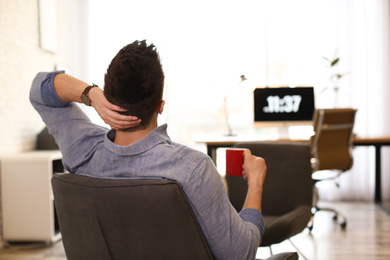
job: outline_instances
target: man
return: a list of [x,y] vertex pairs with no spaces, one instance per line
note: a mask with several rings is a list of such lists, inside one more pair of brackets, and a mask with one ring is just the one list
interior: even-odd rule
[[[248,181],[248,194],[242,211],[238,214],[229,203],[223,183],[210,158],[200,152],[171,141],[167,134],[167,125],[157,126],[158,115],[162,113],[165,103],[162,99],[164,76],[158,53],[153,45],[147,45],[145,41],[136,41],[122,48],[111,62],[106,73],[104,91],[95,86],[91,86],[62,72],[40,73],[34,79],[30,93],[31,103],[39,113],[59,145],[63,156],[63,163],[68,172],[100,178],[119,178],[148,177],[172,179],[181,184],[188,198],[211,250],[217,259],[254,259],[264,231],[264,223],[261,213],[261,200],[263,184],[266,173],[266,165],[262,158],[252,156],[249,150],[244,151],[243,175]],[[87,105],[92,105],[103,119],[113,129],[109,130],[93,124],[73,102],[83,102]]]

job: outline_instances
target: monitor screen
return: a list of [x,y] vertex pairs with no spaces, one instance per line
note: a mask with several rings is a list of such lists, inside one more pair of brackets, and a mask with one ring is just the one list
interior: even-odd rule
[[311,121],[313,116],[315,107],[314,96],[314,91],[313,87],[296,87],[292,88],[288,87],[282,87],[278,88],[256,88],[254,91],[254,117],[255,122],[270,122],[293,121]]

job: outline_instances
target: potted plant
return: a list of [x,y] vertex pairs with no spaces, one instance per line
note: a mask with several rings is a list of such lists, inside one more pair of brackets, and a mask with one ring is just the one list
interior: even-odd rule
[[[328,62],[328,66],[331,72],[330,76],[330,80],[332,83],[332,88],[334,92],[334,103],[335,107],[336,107],[338,99],[339,83],[340,79],[347,73],[342,74],[339,72],[337,64],[338,66],[340,59],[339,57],[336,57],[332,59],[330,59],[326,57],[321,57]],[[331,87],[325,87],[320,93],[324,92],[325,91]]]

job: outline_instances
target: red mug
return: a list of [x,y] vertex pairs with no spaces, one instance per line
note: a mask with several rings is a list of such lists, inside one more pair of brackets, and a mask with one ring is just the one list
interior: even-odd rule
[[242,176],[243,168],[244,158],[243,154],[245,149],[233,148],[230,148],[226,149],[226,175],[235,176]]

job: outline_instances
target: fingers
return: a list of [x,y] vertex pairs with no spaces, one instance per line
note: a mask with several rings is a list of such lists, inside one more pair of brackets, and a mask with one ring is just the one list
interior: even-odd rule
[[111,103],[107,100],[105,100],[104,105],[109,109],[115,111],[121,112],[125,112],[127,110]]
[[92,102],[92,105],[98,113],[99,115],[106,124],[110,125],[112,129],[118,129],[118,130],[130,128],[138,126],[141,122],[141,120],[134,116],[128,115],[123,115],[118,112],[125,112],[126,110],[120,107],[109,102],[104,96],[103,91],[99,92],[96,92],[94,98],[94,102]]
[[122,129],[131,128],[137,126],[141,123],[141,120],[134,116],[124,115],[119,114],[117,111],[115,111],[107,109],[102,109],[104,110],[98,110],[99,115],[105,123],[111,126],[111,128],[116,129]]
[[110,125],[112,129],[121,130],[131,128],[138,126],[141,122],[141,120],[139,119],[135,120],[129,121],[123,121],[117,122],[119,121],[105,122]]
[[250,150],[249,149],[245,149],[243,154],[244,158],[244,160],[252,155]]
[[141,120],[136,117],[132,116],[121,115],[114,111],[110,111],[108,116],[106,117],[101,116],[104,121],[112,127],[110,128],[117,129],[123,129],[130,128],[138,126],[141,122]]
[[248,186],[250,182],[255,184],[256,185],[261,184],[265,181],[264,180],[266,174],[267,168],[265,161],[262,157],[259,157],[252,155],[250,150],[245,150],[244,153],[243,177],[243,178],[248,181]]
[[135,116],[128,115],[124,115],[119,113],[121,111],[113,110],[108,110],[106,114],[114,120],[121,121],[134,121],[139,119]]
[[248,180],[248,176],[246,172],[246,168],[248,168],[244,165],[249,163],[247,162],[251,159],[249,158],[252,157],[251,152],[249,149],[245,149],[243,154],[244,160],[243,169],[242,173],[244,180]]
[[141,120],[134,116],[124,115],[118,113],[118,111],[110,110],[109,109],[107,113],[106,123],[107,123],[114,129],[122,129],[131,128],[139,125],[141,121]]

